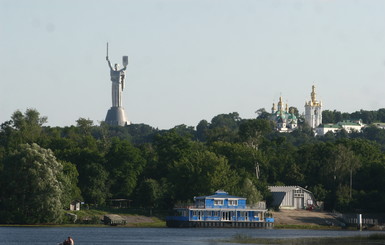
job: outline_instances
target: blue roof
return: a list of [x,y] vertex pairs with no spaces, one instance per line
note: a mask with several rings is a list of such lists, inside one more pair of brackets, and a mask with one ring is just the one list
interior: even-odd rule
[[214,194],[209,196],[205,196],[195,197],[195,199],[204,199],[221,198],[233,198],[242,199],[246,199],[246,198],[230,195],[226,192],[222,190],[217,190]]

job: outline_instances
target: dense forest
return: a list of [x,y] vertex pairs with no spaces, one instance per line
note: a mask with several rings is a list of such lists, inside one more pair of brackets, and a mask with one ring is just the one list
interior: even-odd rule
[[374,111],[358,111],[350,114],[336,111],[323,111],[324,124],[350,119],[362,119],[368,126],[361,132],[348,133],[344,131],[318,136],[300,120],[299,128],[291,133],[278,133],[265,110],[260,109],[256,119],[242,119],[237,112],[217,115],[209,122],[203,119],[196,127],[180,125],[168,130],[160,130],[144,124],[134,124],[123,127],[115,127],[102,123],[96,126],[92,120],[80,118],[76,121],[76,126],[64,127],[46,127],[47,118],[34,109],[28,109],[24,112],[16,111],[9,120],[1,124],[0,135],[0,223],[40,223],[61,222],[63,212],[72,200],[80,200],[91,206],[105,206],[111,198],[131,199],[133,207],[153,208],[167,210],[179,203],[190,203],[194,196],[211,194],[220,188],[234,195],[245,196],[252,203],[261,200],[272,201],[267,186],[272,185],[298,185],[311,190],[318,201],[324,201],[326,209],[339,211],[382,212],[385,206],[385,131],[372,124],[376,122],[385,122],[385,109]]

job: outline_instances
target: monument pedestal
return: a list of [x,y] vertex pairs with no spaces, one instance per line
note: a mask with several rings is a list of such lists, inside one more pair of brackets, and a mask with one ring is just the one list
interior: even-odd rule
[[125,112],[123,107],[111,107],[108,111],[106,117],[105,122],[110,125],[113,126],[125,126],[130,124],[130,123],[126,118]]

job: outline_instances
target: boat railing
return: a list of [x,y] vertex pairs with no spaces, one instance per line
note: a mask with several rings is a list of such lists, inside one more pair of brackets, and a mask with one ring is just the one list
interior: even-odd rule
[[174,209],[175,208],[178,208],[176,209],[181,208],[204,208],[204,205],[197,205],[193,203],[182,203],[184,204],[179,204],[175,205]]
[[[206,208],[204,204],[190,203],[182,203],[175,205],[175,207],[173,208],[180,209],[190,209],[194,208],[199,209],[204,209]],[[248,209],[254,209],[265,210],[266,208],[266,202],[262,201],[254,204],[250,204],[245,207]],[[243,209],[240,207],[235,207],[235,209]]]

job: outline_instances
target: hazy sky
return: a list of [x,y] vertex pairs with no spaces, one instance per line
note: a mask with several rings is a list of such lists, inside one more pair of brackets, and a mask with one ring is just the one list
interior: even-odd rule
[[358,110],[377,110],[385,107],[385,0],[162,0],[82,0],[78,1],[60,0],[0,0],[0,123],[9,120],[14,111],[34,108],[47,117],[49,126],[65,126],[76,125],[76,120],[81,117],[93,120],[95,124],[105,119],[107,111],[111,106],[111,84],[106,57],[106,42],[109,42],[111,63],[122,63],[122,55],[129,56],[126,85],[123,95],[123,104],[129,120],[135,123],[144,123],[162,129],[168,129],[180,124],[195,126],[203,119],[210,121],[214,116],[224,113],[238,112],[242,118],[254,118],[256,109],[264,108],[268,111],[281,94],[285,102],[303,112],[305,101],[310,100],[311,85],[316,85],[318,99],[322,100],[325,109],[352,112]]

